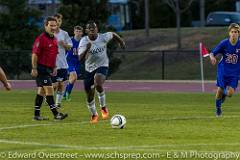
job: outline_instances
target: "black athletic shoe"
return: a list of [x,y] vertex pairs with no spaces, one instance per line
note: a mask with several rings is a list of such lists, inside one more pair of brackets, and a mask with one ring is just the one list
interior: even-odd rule
[[48,120],[50,119],[46,117],[37,116],[34,116],[33,120],[39,121]]
[[53,118],[56,120],[61,120],[65,119],[68,115],[67,113],[59,113]]
[[59,109],[61,108],[61,104],[56,104],[56,108]]
[[221,107],[216,107],[216,117],[221,117],[222,113],[222,111]]

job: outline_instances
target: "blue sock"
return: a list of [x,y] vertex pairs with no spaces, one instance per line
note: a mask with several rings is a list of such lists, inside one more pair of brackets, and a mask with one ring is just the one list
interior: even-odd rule
[[227,89],[224,89],[223,93],[226,97],[227,93]]
[[67,87],[67,91],[70,95],[71,94],[74,84],[75,83],[68,83]]
[[68,88],[68,83],[65,88],[64,94],[63,97],[66,97],[67,90]]
[[221,108],[221,106],[222,100],[220,99],[216,99],[216,108]]

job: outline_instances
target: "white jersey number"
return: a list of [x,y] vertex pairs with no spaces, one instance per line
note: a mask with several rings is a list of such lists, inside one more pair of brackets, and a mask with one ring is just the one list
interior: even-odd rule
[[73,55],[78,55],[77,50],[77,48],[73,48]]
[[225,61],[226,63],[235,64],[238,62],[238,55],[234,54],[226,54],[227,57]]

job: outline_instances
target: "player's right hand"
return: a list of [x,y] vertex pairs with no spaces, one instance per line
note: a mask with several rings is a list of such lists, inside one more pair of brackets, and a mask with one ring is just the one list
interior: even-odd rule
[[214,56],[210,56],[210,58],[212,65],[215,65],[217,61],[215,57]]
[[31,73],[32,77],[37,77],[38,76],[38,72],[37,69],[32,69]]
[[65,46],[65,44],[63,40],[62,40],[57,43],[63,47]]
[[87,59],[89,55],[89,51],[92,45],[90,42],[86,45],[86,49],[84,59],[86,60]]
[[89,50],[90,49],[92,44],[90,43],[88,43],[87,46],[87,48],[85,49]]

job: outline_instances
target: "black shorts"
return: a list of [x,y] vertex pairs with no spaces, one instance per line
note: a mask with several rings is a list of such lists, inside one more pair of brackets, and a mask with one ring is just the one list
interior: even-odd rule
[[58,82],[62,82],[67,80],[68,78],[68,70],[66,69],[58,69],[57,71],[57,75],[53,77],[52,76],[52,81],[53,83]]
[[47,75],[39,75],[36,77],[36,81],[37,87],[50,86],[52,86],[52,82],[50,74],[49,76]]
[[45,66],[43,65],[38,64],[37,66],[38,76],[36,77],[36,81],[37,87],[50,86],[52,86],[51,74],[53,71],[53,69]]

